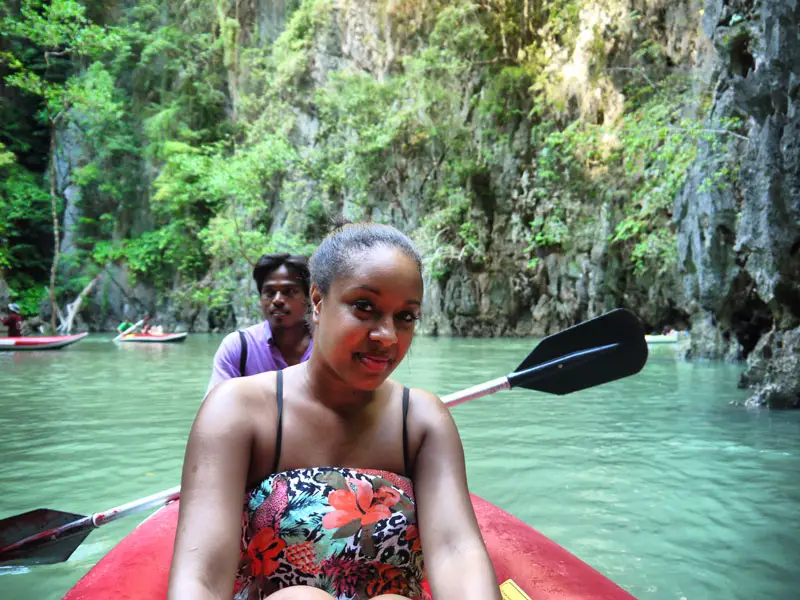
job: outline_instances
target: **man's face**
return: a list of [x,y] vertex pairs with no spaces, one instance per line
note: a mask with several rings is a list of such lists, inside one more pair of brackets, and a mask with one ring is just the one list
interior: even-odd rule
[[267,276],[263,282],[260,292],[260,299],[263,313],[273,331],[284,328],[290,328],[296,326],[305,319],[308,308],[308,298],[304,289],[302,278],[293,270],[283,265]]

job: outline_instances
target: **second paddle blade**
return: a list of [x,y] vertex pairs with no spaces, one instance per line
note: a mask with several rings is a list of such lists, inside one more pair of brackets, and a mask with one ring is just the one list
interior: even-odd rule
[[[72,524],[87,519],[82,515],[49,509],[38,509],[0,520],[0,566],[8,565],[19,566],[56,563],[65,561],[92,530],[91,526],[84,527],[69,531],[62,531]],[[44,532],[52,532],[52,536],[27,541],[19,548],[5,551],[4,549],[20,541],[42,534]]]
[[617,343],[613,349],[598,353],[591,357],[566,359],[562,368],[550,372],[547,377],[521,383],[520,387],[561,395],[620,379],[637,373],[643,368],[648,356],[648,349],[644,336],[643,325],[636,315],[626,309],[617,309],[596,318],[581,323],[543,339],[540,343],[517,368],[515,372],[523,371],[539,365],[585,351]]

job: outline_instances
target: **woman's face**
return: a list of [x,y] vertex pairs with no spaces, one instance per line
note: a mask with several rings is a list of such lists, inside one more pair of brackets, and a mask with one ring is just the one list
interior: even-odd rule
[[416,262],[405,254],[393,247],[379,246],[350,256],[348,270],[333,281],[327,295],[323,296],[316,284],[311,289],[314,322],[316,326],[314,350],[343,381],[360,390],[373,390],[385,381],[404,357],[413,339],[415,324],[419,317],[423,293],[423,284]]

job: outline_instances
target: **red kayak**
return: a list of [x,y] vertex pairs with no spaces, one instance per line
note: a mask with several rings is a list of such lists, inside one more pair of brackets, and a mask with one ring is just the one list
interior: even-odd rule
[[188,335],[185,331],[181,333],[161,334],[145,334],[139,333],[129,334],[116,341],[131,343],[179,343],[184,341]]
[[12,337],[0,338],[0,351],[22,351],[45,350],[59,349],[79,341],[88,335],[88,333],[81,333],[76,335],[64,336],[17,337]]
[[[472,495],[472,503],[505,600],[636,600],[631,595],[594,569],[554,542],[521,521],[479,497]],[[135,529],[94,566],[65,596],[63,600],[103,600],[114,598],[128,600],[161,600],[165,598],[178,514],[178,501],[159,510]]]

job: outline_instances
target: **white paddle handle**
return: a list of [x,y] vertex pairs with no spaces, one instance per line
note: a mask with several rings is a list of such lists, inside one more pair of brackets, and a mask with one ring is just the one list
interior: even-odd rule
[[441,397],[442,402],[449,407],[452,407],[467,401],[484,396],[489,395],[501,390],[508,389],[511,387],[507,377],[504,376],[475,386]]
[[119,519],[135,513],[159,507],[178,499],[180,495],[180,485],[151,495],[116,507],[102,512],[92,514],[91,517],[92,524],[96,527]]

